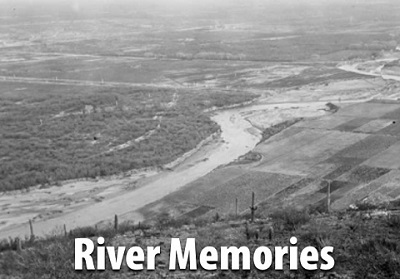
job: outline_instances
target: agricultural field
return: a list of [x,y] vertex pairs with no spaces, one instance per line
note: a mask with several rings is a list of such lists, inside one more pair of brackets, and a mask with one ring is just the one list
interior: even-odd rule
[[[191,210],[200,207],[209,207],[207,214],[211,215],[217,212],[224,214],[233,214],[235,210],[235,198],[239,200],[239,212],[246,212],[251,201],[251,192],[255,192],[261,216],[278,208],[292,206],[302,208],[310,206],[319,210],[325,210],[327,191],[327,182],[330,181],[331,201],[332,208],[338,210],[363,201],[376,202],[385,202],[398,199],[400,195],[398,188],[399,172],[400,135],[393,133],[394,127],[400,125],[399,109],[400,103],[396,101],[389,102],[371,101],[366,103],[352,104],[342,108],[336,113],[314,119],[307,119],[296,123],[260,143],[253,151],[261,155],[261,160],[247,165],[229,166],[215,171],[204,178],[186,186],[175,194],[163,199],[159,209],[173,211],[174,204],[179,204],[179,200],[184,200],[191,205]],[[145,207],[142,213],[150,216],[155,213]],[[235,176],[228,175],[234,170]],[[221,181],[224,176],[228,181]],[[178,214],[185,214],[184,210]],[[207,213],[199,211],[203,215]]]

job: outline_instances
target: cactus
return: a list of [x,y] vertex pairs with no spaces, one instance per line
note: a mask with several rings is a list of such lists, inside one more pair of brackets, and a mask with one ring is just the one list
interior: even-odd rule
[[16,250],[18,252],[22,251],[22,247],[20,238],[17,237],[15,240]]
[[255,206],[255,194],[256,193],[252,192],[252,205],[250,206],[251,214],[251,222],[254,222],[254,217],[256,209],[257,211],[257,206]]
[[249,240],[254,237],[257,241],[259,238],[264,239],[268,238],[271,242],[272,241],[274,233],[274,231],[272,225],[266,224],[267,225],[260,224],[256,224],[251,225],[246,221],[245,226],[245,230],[246,236],[248,241]]
[[272,241],[274,233],[274,229],[273,229],[272,225],[267,225],[267,227],[262,227],[260,228],[261,232],[263,230],[267,231],[267,235],[269,240]]
[[117,232],[118,230],[118,217],[119,216],[115,215],[114,220],[114,228]]
[[35,238],[33,227],[33,224],[31,219],[29,219],[30,233],[30,239],[32,242]]
[[220,216],[219,216],[218,212],[216,212],[214,217],[214,221],[217,222],[220,220]]
[[249,227],[249,225],[247,221],[246,220],[245,227],[245,231],[247,240],[251,240],[249,239],[254,238],[258,240],[259,236],[259,229],[255,227]]

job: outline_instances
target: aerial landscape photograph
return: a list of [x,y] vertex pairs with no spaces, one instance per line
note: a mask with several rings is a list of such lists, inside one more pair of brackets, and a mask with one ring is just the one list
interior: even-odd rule
[[[0,278],[26,279],[111,278],[197,278],[400,279],[400,0],[21,0],[0,0]],[[86,253],[77,253],[77,239],[90,240]],[[178,238],[186,255],[180,258],[174,240]],[[159,247],[161,252],[151,260],[149,247]],[[120,251],[118,247],[133,247],[145,252]],[[225,247],[240,247],[240,251],[224,254]],[[87,268],[77,269],[80,254]],[[193,250],[184,249],[192,239],[196,241]],[[329,255],[322,253],[328,246],[333,248]],[[247,255],[252,259],[248,266]]]

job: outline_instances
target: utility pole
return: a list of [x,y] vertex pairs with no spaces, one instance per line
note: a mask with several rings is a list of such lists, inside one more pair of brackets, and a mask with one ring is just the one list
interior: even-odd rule
[[236,198],[235,203],[235,215],[237,218],[238,214],[238,198]]
[[331,211],[330,207],[331,201],[331,182],[330,180],[326,180],[328,185],[327,186],[327,211],[329,215]]

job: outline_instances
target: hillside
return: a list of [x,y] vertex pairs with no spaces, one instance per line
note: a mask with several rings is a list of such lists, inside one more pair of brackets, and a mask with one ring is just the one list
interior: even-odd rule
[[[9,245],[7,240],[2,242],[0,256],[0,273],[6,278],[132,278],[202,278],[334,278],[399,278],[400,274],[399,241],[400,217],[390,210],[397,204],[393,203],[379,210],[367,204],[361,205],[359,209],[332,214],[319,214],[307,211],[297,211],[292,208],[287,208],[283,211],[275,212],[267,219],[257,219],[251,228],[264,228],[258,239],[246,237],[245,217],[222,216],[211,218],[190,219],[186,218],[172,219],[166,214],[148,223],[135,225],[127,223],[121,224],[116,232],[113,228],[96,229],[91,226],[72,231],[68,235],[49,238],[45,240],[26,241],[22,245],[22,250],[16,251],[15,243]],[[307,271],[301,268],[296,271],[290,271],[288,266],[289,258],[284,256],[284,271],[262,270],[252,267],[250,271],[246,270],[232,271],[206,271],[202,269],[195,271],[183,270],[169,271],[169,249],[172,238],[179,238],[183,246],[187,238],[195,238],[197,251],[206,246],[212,246],[218,249],[222,246],[246,246],[252,251],[261,246],[266,246],[273,250],[273,246],[287,246],[291,236],[297,237],[299,251],[306,246],[313,246],[319,249],[325,246],[334,246],[333,256],[336,265],[331,271]],[[144,249],[148,246],[161,246],[161,255],[157,256],[155,271],[133,271],[128,269],[125,263],[120,271],[112,271],[107,260],[106,271],[74,272],[74,237],[89,237],[95,241],[99,235],[105,237],[107,246],[139,246]],[[266,229],[271,226],[275,229],[270,240]]]

